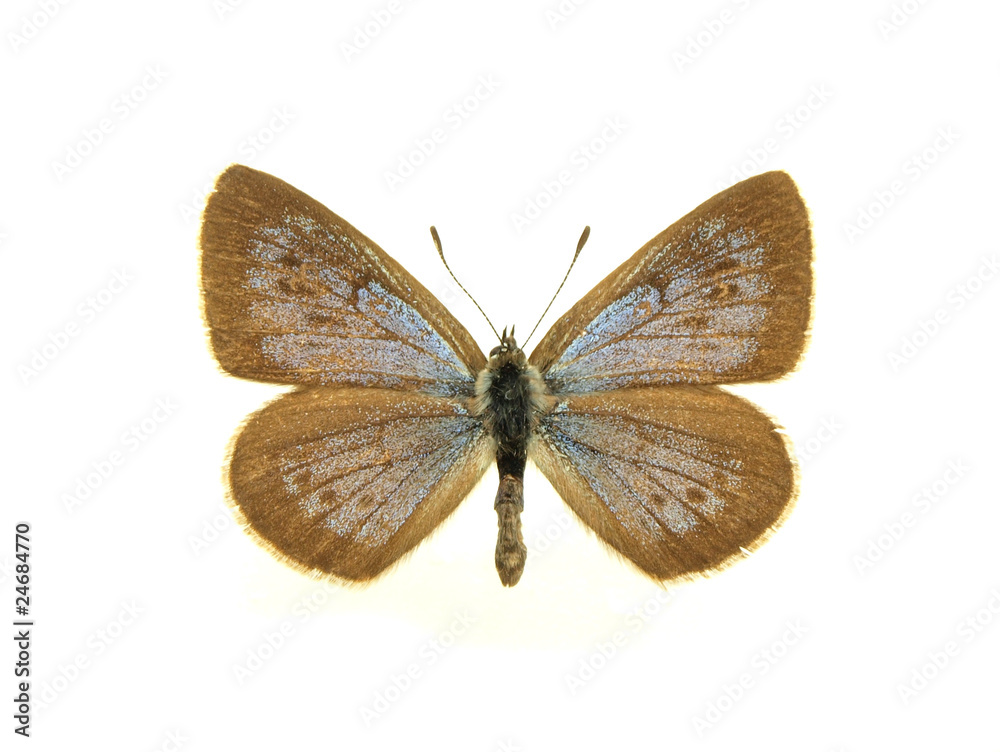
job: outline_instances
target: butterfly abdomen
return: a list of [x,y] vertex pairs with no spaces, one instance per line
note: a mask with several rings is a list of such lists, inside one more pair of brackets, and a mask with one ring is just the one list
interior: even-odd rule
[[527,555],[521,532],[520,514],[523,509],[523,479],[529,441],[542,415],[551,410],[554,401],[537,369],[529,364],[524,354],[510,336],[504,339],[504,345],[493,350],[487,366],[478,376],[473,413],[480,417],[496,442],[496,455],[499,478],[499,486],[495,502],[499,526],[495,562],[501,581],[505,586],[512,586],[519,581]]

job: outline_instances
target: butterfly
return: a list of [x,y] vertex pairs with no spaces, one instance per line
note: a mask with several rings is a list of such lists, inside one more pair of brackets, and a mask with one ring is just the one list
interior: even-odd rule
[[527,561],[521,526],[524,469],[530,458],[574,513],[607,545],[651,578],[661,582],[718,570],[761,543],[784,518],[795,494],[795,472],[785,437],[762,410],[717,385],[773,380],[794,368],[805,347],[812,293],[812,242],[807,210],[793,180],[783,172],[765,172],[722,191],[649,241],[562,316],[527,356],[506,330],[487,358],[464,328],[433,295],[375,243],[318,202],[274,176],[237,164],[222,172],[204,210],[200,239],[203,302],[212,349],[222,369],[237,377],[296,386],[246,419],[233,444],[227,480],[239,522],[276,557],[303,571],[347,581],[370,581],[411,551],[449,516],[495,462],[498,470],[496,567],[503,586],[516,585]]

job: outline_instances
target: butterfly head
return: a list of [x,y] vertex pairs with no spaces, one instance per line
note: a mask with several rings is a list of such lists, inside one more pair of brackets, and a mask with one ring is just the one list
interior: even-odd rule
[[501,362],[520,361],[527,362],[522,350],[517,345],[514,335],[514,328],[512,325],[509,336],[505,327],[501,339],[501,345],[493,348],[490,352],[490,359],[491,363]]

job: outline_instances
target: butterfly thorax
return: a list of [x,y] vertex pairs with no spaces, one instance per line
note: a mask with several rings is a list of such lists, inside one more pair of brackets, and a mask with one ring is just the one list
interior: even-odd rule
[[477,376],[472,413],[481,419],[496,442],[496,455],[500,483],[495,503],[498,516],[499,532],[496,553],[496,566],[503,584],[509,586],[516,584],[523,570],[526,552],[521,535],[520,514],[523,509],[523,478],[528,445],[543,415],[551,411],[555,402],[537,368],[530,364],[512,336],[503,336],[502,345],[491,351],[488,364]]

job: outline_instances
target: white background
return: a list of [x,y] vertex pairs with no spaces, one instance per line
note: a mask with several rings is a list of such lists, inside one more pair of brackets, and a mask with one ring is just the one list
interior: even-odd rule
[[[406,749],[486,750],[767,748],[789,750],[994,749],[1000,633],[996,403],[997,241],[988,224],[997,212],[997,6],[987,2],[584,2],[347,2],[141,3],[17,1],[3,7],[0,251],[3,261],[5,496],[0,519],[3,623],[14,621],[13,530],[19,520],[32,524],[32,739],[16,743],[45,750]],[[531,327],[560,280],[584,224],[594,228],[589,244],[542,329],[649,238],[736,178],[772,168],[790,171],[811,209],[816,244],[816,298],[811,344],[799,370],[779,383],[740,388],[784,424],[802,456],[800,499],[786,524],[756,555],[715,577],[662,590],[617,559],[569,518],[548,484],[532,470],[526,486],[527,571],[516,589],[503,590],[493,569],[495,479],[492,473],[434,536],[374,586],[348,589],[316,583],[277,563],[229,521],[221,478],[227,443],[242,419],[281,389],[224,376],[213,362],[199,308],[196,237],[203,198],[216,174],[234,160],[269,171],[314,196],[369,235],[445,301],[487,350],[493,338],[479,313],[448,283],[426,228],[436,223],[454,269],[498,326]],[[512,221],[564,169],[572,179],[525,228]],[[437,127],[444,139],[399,185],[386,179]],[[13,640],[2,651],[3,698],[15,695]],[[12,738],[14,704],[5,699],[2,735]],[[95,474],[114,451],[122,460],[104,479]]]

